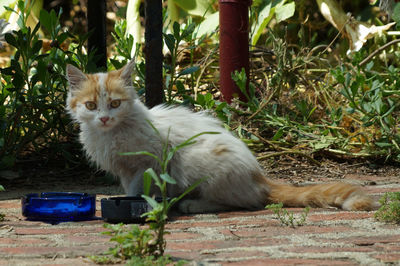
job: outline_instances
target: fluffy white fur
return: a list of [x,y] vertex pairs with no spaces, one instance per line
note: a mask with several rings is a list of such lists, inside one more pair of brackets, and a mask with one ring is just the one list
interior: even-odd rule
[[[194,113],[184,107],[169,107],[162,105],[149,109],[143,105],[137,96],[130,79],[133,62],[122,69],[120,77],[125,83],[131,98],[122,102],[119,108],[112,109],[108,107],[107,99],[112,98],[103,87],[107,73],[97,73],[100,85],[98,109],[94,111],[88,110],[81,101],[74,108],[70,105],[81,85],[89,77],[73,66],[68,66],[67,73],[70,84],[70,89],[67,102],[67,109],[74,119],[79,123],[81,128],[80,139],[89,158],[103,169],[119,177],[127,195],[136,195],[142,193],[142,186],[143,173],[147,168],[152,168],[159,172],[159,166],[153,158],[146,156],[120,156],[120,152],[146,151],[160,155],[169,130],[169,145],[174,146],[179,144],[198,133],[209,131],[219,132],[220,134],[211,134],[202,135],[196,139],[196,143],[179,150],[170,163],[169,174],[176,179],[177,184],[168,188],[169,195],[173,197],[179,195],[198,179],[208,177],[193,193],[180,204],[180,210],[187,213],[212,212],[236,208],[255,209],[261,209],[270,201],[282,201],[279,195],[269,200],[270,189],[284,189],[289,186],[281,186],[270,181],[263,177],[262,170],[252,153],[243,142],[238,139],[225,129],[218,120],[203,112]],[[151,121],[161,134],[161,140],[157,135],[147,121]],[[110,123],[106,125],[98,120],[105,116],[110,117]],[[295,200],[288,205],[302,205],[306,204]],[[349,205],[347,200],[346,209],[353,209]]]

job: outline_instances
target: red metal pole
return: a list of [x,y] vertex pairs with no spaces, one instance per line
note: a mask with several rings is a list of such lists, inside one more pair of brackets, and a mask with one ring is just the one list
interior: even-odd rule
[[234,97],[239,97],[240,100],[247,101],[245,97],[241,92],[231,77],[232,73],[236,70],[241,71],[242,68],[245,68],[247,79],[247,88],[248,90],[249,74],[249,26],[248,9],[251,4],[252,0],[219,0],[220,44],[220,64],[220,88],[222,95],[222,99],[230,103]]

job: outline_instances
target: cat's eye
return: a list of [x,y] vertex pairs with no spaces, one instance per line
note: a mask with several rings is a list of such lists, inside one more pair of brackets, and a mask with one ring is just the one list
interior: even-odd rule
[[112,100],[110,103],[110,107],[113,108],[118,108],[120,106],[121,102],[121,100]]
[[96,103],[91,101],[89,101],[85,103],[86,108],[89,110],[95,110],[97,107]]

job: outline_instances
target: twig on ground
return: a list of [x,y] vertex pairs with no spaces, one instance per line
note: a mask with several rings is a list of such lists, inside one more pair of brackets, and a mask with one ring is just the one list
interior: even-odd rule
[[373,52],[363,60],[359,63],[359,66],[362,66],[369,62],[373,57],[385,49],[392,45],[400,42],[400,39],[397,39],[393,40],[380,47]]

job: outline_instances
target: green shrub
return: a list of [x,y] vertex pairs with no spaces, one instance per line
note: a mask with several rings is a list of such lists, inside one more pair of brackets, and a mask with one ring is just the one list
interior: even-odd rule
[[381,206],[377,212],[375,214],[375,218],[380,221],[390,223],[395,223],[400,224],[400,192],[386,192],[381,198],[378,202],[382,205]]
[[[61,12],[57,15],[53,9],[50,13],[42,9],[40,13],[40,21],[33,30],[24,23],[29,15],[30,9],[26,7],[26,1],[17,1],[21,11],[19,21],[20,30],[5,34],[5,39],[8,44],[15,49],[15,53],[11,58],[9,66],[0,69],[0,97],[0,169],[12,167],[15,163],[17,157],[31,153],[39,153],[42,158],[48,159],[61,156],[70,162],[79,162],[80,154],[76,145],[73,126],[64,109],[67,92],[67,81],[64,75],[67,64],[73,64],[87,71],[92,71],[95,67],[92,62],[93,54],[85,55],[82,48],[88,36],[76,37],[69,33],[62,30],[59,20]],[[41,27],[49,33],[51,37],[49,50],[44,49],[44,41],[40,39],[38,31]]]

